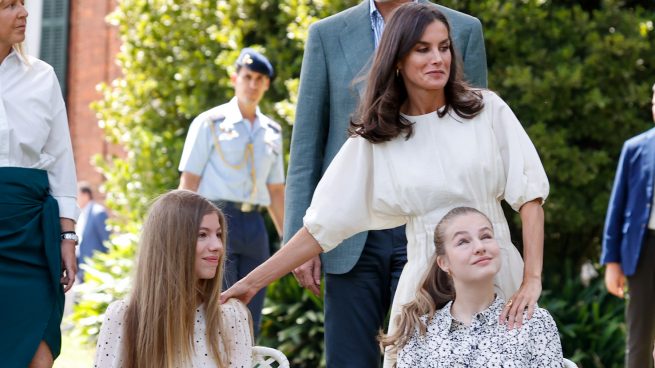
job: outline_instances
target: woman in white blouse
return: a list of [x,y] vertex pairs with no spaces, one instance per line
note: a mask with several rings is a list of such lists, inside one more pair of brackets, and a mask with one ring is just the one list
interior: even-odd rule
[[76,204],[76,174],[64,102],[58,82],[51,66],[22,52],[21,44],[24,40],[27,14],[22,0],[0,0],[0,294],[3,298],[0,304],[0,359],[2,367],[51,367],[54,359],[59,355],[61,342],[60,324],[63,313],[64,293],[72,287],[76,271],[74,222],[79,214]]
[[557,328],[550,314],[544,309],[536,308],[533,317],[525,322],[520,329],[510,329],[498,322],[505,302],[494,293],[494,277],[501,267],[500,247],[495,237],[492,223],[481,211],[468,207],[458,207],[448,212],[437,225],[434,234],[435,254],[429,262],[430,268],[423,278],[414,300],[403,306],[397,320],[398,329],[393,334],[382,337],[382,344],[391,348],[391,353],[398,353],[397,368],[413,368],[464,367],[475,368],[498,367],[518,367],[531,368],[562,367],[563,361],[561,345]]
[[211,203],[198,194],[184,190],[175,190],[161,196],[153,203],[143,227],[139,245],[139,253],[133,287],[129,298],[112,303],[107,309],[98,341],[94,367],[107,368],[240,367],[251,367],[252,338],[249,313],[245,305],[235,300],[223,305],[219,304],[227,231],[223,214]]
[[[447,211],[458,206],[469,206],[481,209],[489,216],[496,230],[503,264],[495,279],[496,293],[514,304],[500,316],[513,327],[522,323],[525,308],[532,315],[541,291],[544,213],[541,206],[549,191],[548,180],[535,148],[518,120],[506,103],[491,91],[471,89],[461,78],[461,65],[455,54],[447,19],[432,5],[411,2],[399,7],[386,25],[368,77],[366,91],[352,125],[352,134],[331,163],[318,185],[304,219],[304,227],[272,258],[224,293],[226,297],[237,297],[246,302],[259,289],[318,254],[335,248],[345,239],[365,230],[391,228],[406,224],[407,262],[398,284],[392,307],[392,317],[398,313],[400,306],[410,301],[434,251],[432,244],[432,230]],[[522,221],[525,264],[510,239],[509,229],[500,204],[503,199],[519,213]]]

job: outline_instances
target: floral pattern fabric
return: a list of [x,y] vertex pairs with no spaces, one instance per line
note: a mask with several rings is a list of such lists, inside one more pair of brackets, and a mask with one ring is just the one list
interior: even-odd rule
[[555,322],[545,309],[536,308],[532,318],[526,321],[520,329],[508,330],[506,325],[499,324],[499,317],[505,302],[500,298],[496,298],[488,308],[474,316],[469,326],[457,321],[451,314],[452,301],[435,313],[434,317],[428,321],[428,315],[423,316],[421,320],[428,323],[425,336],[419,336],[418,330],[398,353],[397,368],[489,368],[493,367],[504,368],[526,368],[563,367],[563,361],[561,343]]

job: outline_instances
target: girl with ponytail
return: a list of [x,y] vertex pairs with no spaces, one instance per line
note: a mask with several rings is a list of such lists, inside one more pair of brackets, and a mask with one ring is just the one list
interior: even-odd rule
[[561,345],[556,325],[547,311],[537,307],[531,319],[524,319],[523,325],[517,329],[509,329],[507,324],[500,324],[500,316],[504,308],[511,308],[512,301],[505,302],[495,294],[494,277],[501,267],[500,248],[494,237],[493,225],[483,213],[471,207],[458,207],[449,211],[436,226],[434,235],[435,253],[431,261],[431,266],[423,278],[414,300],[404,306],[396,319],[397,329],[393,334],[381,337],[381,345],[392,354],[397,354],[396,368],[429,368],[463,366],[471,368],[496,366],[533,367],[562,367],[563,361]]

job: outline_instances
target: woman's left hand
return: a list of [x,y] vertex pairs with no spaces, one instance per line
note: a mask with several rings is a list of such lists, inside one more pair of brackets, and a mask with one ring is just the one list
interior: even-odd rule
[[77,264],[75,252],[75,242],[71,240],[62,240],[61,243],[62,274],[60,281],[61,284],[64,285],[64,293],[71,289],[75,281],[77,270]]
[[527,319],[532,318],[538,300],[542,290],[541,279],[535,277],[533,278],[524,279],[522,284],[518,291],[507,301],[500,316],[499,324],[507,324],[508,329],[519,328],[523,325],[524,312],[527,308]]

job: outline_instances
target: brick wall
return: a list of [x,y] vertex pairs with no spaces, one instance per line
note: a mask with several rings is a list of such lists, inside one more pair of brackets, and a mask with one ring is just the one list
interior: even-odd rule
[[105,17],[116,7],[116,0],[71,0],[70,7],[69,53],[68,76],[68,91],[67,98],[69,121],[77,170],[78,180],[84,180],[89,182],[96,188],[103,180],[102,176],[93,166],[90,161],[95,154],[120,154],[120,149],[109,145],[104,140],[103,131],[99,128],[97,119],[94,112],[89,108],[90,103],[100,98],[101,94],[97,92],[96,87],[101,82],[109,82],[120,75],[120,71],[115,62],[115,58],[120,46],[116,27],[109,26],[105,21]]

